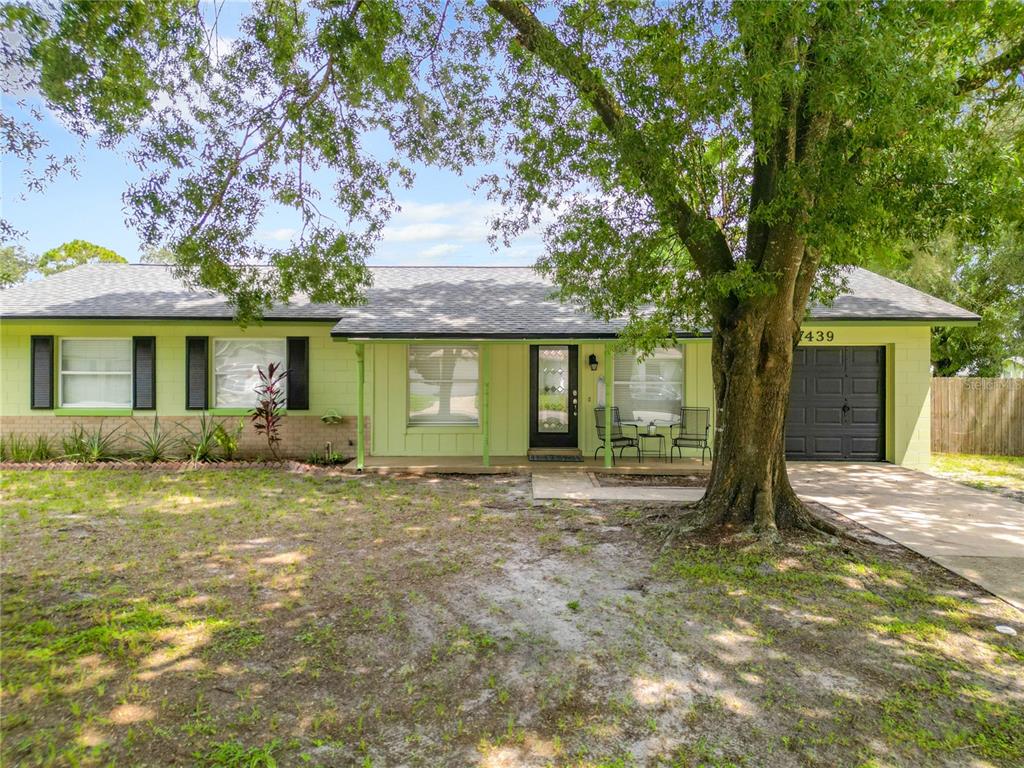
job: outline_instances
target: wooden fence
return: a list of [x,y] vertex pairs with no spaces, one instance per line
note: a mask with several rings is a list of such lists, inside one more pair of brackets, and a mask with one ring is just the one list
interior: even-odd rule
[[1024,379],[958,378],[933,378],[931,393],[931,444],[933,452],[944,452],[976,454],[1024,455]]

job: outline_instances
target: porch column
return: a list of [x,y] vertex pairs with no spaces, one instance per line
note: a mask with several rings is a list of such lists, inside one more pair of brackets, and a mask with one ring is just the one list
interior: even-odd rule
[[364,383],[365,373],[364,344],[358,342],[355,347],[356,353],[357,393],[357,430],[356,449],[357,471],[362,472],[364,468],[365,453],[364,418]]
[[605,404],[605,412],[604,421],[605,425],[604,456],[604,466],[610,469],[613,465],[613,446],[610,438],[613,401],[613,357],[610,344],[605,344],[604,351]]
[[481,344],[481,417],[482,439],[482,462],[484,467],[490,467],[490,348],[490,344]]

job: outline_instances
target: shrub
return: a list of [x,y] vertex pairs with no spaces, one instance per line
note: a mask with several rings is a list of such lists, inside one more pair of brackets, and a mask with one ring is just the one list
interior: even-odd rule
[[223,453],[226,460],[231,461],[238,449],[239,441],[241,435],[244,429],[244,419],[240,418],[235,428],[230,431],[224,426],[224,422],[218,423],[214,430],[214,440]]
[[53,443],[51,437],[44,435],[38,435],[33,443],[32,450],[31,460],[36,461],[46,461],[51,459],[54,455]]
[[46,461],[53,457],[53,446],[51,438],[40,434],[33,440],[16,433],[11,433],[4,437],[0,437],[0,460],[8,460],[14,462]]
[[128,439],[137,446],[137,451],[133,454],[135,458],[143,461],[156,462],[175,458],[176,449],[180,447],[181,440],[172,433],[163,429],[157,416],[154,416],[152,429],[148,429],[136,421],[140,431],[139,435],[130,435]]
[[218,425],[214,418],[204,412],[200,416],[198,428],[193,429],[184,424],[179,424],[189,435],[183,440],[190,460],[195,463],[204,462],[216,462],[221,460],[215,453],[219,447],[216,438],[216,430]]
[[101,462],[114,460],[118,457],[117,444],[115,436],[121,429],[116,427],[108,431],[104,431],[102,421],[94,430],[90,431],[80,424],[74,425],[72,431],[64,435],[62,439],[63,457],[71,461],[86,462]]
[[307,457],[307,463],[315,465],[334,465],[343,463],[347,460],[342,455],[334,451],[327,445],[323,454],[318,451],[314,451]]
[[270,450],[274,457],[278,459],[279,427],[284,415],[283,411],[286,398],[284,383],[288,374],[288,370],[280,370],[279,363],[269,363],[265,372],[261,367],[257,369],[261,382],[256,386],[257,404],[250,414],[256,433],[265,435]]

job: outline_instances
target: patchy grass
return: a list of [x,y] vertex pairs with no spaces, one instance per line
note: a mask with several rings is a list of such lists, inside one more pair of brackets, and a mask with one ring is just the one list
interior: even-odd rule
[[1012,456],[989,456],[958,454],[933,454],[930,473],[982,489],[999,492],[1024,502],[1024,457]]
[[[381,766],[386,765],[575,766],[581,768],[651,766],[1015,766],[1024,761],[1024,628],[1021,615],[910,552],[799,537],[768,551],[727,541],[693,540],[664,553],[641,508],[528,503],[526,481],[517,478],[345,479],[255,469],[232,472],[8,472],[2,482],[2,764],[9,765]],[[1017,638],[997,634],[995,624],[1017,626]]]

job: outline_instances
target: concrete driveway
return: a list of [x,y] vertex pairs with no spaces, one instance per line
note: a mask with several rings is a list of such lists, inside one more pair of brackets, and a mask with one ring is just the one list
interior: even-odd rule
[[1019,609],[1024,611],[1024,504],[987,492],[892,465],[800,462],[787,465],[794,488],[802,497],[822,503],[863,525],[929,558],[991,592]]

